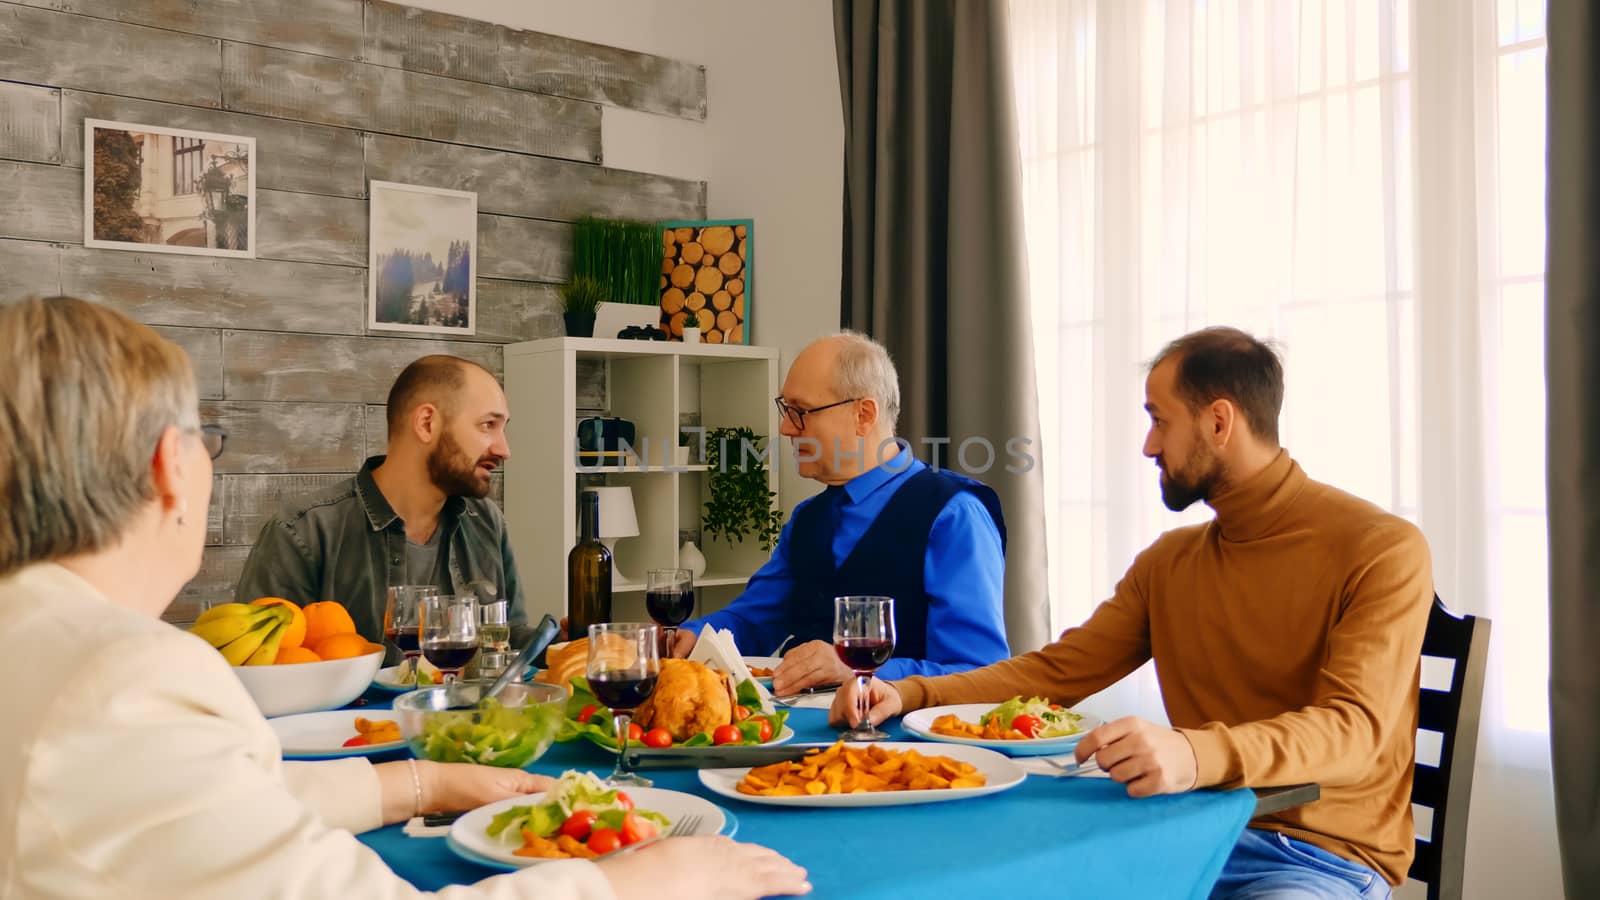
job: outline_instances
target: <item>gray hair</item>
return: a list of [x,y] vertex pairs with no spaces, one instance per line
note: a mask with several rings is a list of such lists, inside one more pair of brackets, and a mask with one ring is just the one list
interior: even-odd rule
[[829,337],[838,343],[837,363],[834,374],[834,388],[841,398],[870,397],[877,402],[880,412],[879,420],[887,429],[889,436],[894,436],[901,405],[897,370],[886,348],[875,340],[859,332],[844,330]]
[[0,398],[0,577],[33,563],[99,551],[116,544],[142,507],[156,497],[150,459],[167,427],[199,428],[197,390],[192,367],[185,352],[147,327],[108,308],[74,298],[53,297],[0,306],[0,354],[11,374]]

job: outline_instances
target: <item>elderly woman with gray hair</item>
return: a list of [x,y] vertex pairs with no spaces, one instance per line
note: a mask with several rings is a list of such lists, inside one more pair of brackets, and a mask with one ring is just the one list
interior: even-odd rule
[[[152,331],[107,308],[69,297],[0,306],[0,354],[8,373],[0,404],[0,642],[15,680],[0,703],[0,896],[35,898],[147,897],[278,898],[419,896],[351,833],[405,820],[421,808],[451,812],[548,787],[550,779],[514,770],[423,762],[373,765],[364,759],[286,764],[274,734],[221,656],[204,642],[161,621],[160,614],[200,567],[214,458],[221,452],[221,431],[200,425],[194,376],[184,352]],[[564,861],[448,889],[441,896],[493,898],[748,897],[809,891],[804,871],[768,849],[708,837],[665,840],[640,852],[600,862]]]

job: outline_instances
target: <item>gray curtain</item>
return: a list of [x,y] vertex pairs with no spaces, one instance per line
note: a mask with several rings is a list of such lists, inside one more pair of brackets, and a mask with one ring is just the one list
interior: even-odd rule
[[[951,439],[939,452],[940,465],[978,477],[998,491],[1008,526],[1006,616],[1013,652],[1035,648],[1049,639],[1044,520],[1035,376],[1027,294],[1019,154],[1003,3],[980,0],[834,0],[835,24],[845,122],[845,198],[841,325],[869,334],[888,346],[900,372],[903,404],[898,430],[927,462],[933,446],[924,439]],[[1021,458],[1007,455],[1007,442],[1024,438],[1034,465],[1024,473]],[[980,472],[988,457],[980,438],[996,451],[992,468]],[[963,464],[956,452],[970,438]]]
[[1600,655],[1594,652],[1600,633],[1600,55],[1600,17],[1590,0],[1550,0],[1548,24],[1548,171],[1547,384],[1551,671],[1551,732],[1555,801],[1566,894],[1570,898],[1600,898]]

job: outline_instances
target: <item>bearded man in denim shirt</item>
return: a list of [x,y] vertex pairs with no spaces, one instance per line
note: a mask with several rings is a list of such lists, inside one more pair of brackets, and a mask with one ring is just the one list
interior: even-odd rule
[[388,587],[399,585],[435,585],[448,594],[475,592],[509,600],[513,625],[525,622],[524,599],[501,511],[488,498],[492,475],[511,455],[505,431],[509,416],[505,394],[491,372],[466,359],[431,354],[405,367],[387,397],[387,455],[369,458],[356,476],[322,491],[290,500],[263,527],[242,572],[236,595],[244,603],[268,595],[301,603],[334,599],[348,609],[359,632],[370,641],[382,642],[382,620]]

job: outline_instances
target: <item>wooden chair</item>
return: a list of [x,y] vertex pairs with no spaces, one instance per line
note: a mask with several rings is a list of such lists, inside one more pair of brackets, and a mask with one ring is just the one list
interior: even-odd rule
[[1433,811],[1429,836],[1416,838],[1416,853],[1408,874],[1409,878],[1427,883],[1429,900],[1457,900],[1462,896],[1468,816],[1479,728],[1490,621],[1482,617],[1458,616],[1446,608],[1436,594],[1423,641],[1422,656],[1448,659],[1453,663],[1448,691],[1421,689],[1418,728],[1443,734],[1438,766],[1415,762],[1411,803]]

